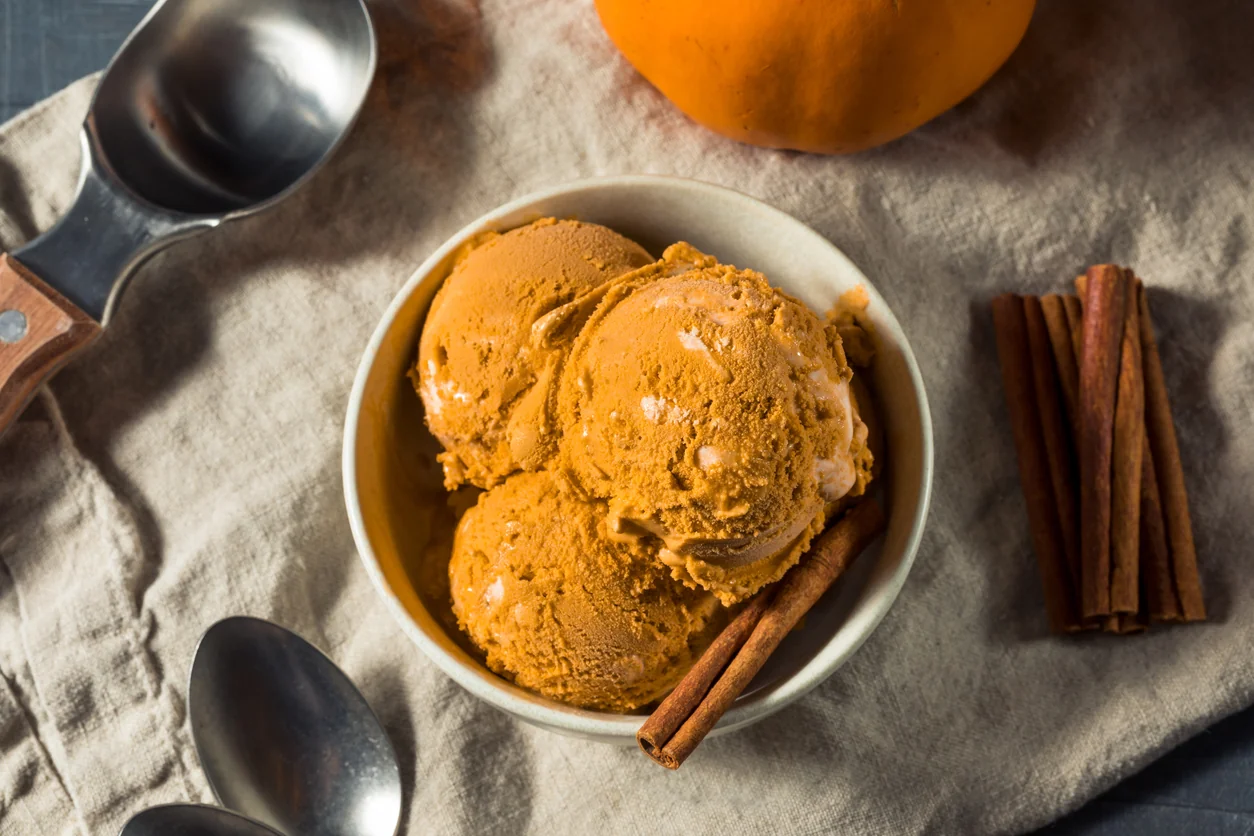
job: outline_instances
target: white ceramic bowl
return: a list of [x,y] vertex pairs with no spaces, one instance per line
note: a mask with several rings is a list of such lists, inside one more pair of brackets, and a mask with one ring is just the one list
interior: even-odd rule
[[857,650],[885,615],[903,584],[917,550],[928,509],[933,465],[932,431],[925,392],[916,362],[900,325],[867,278],[832,244],[789,215],[738,192],[689,180],[652,176],[628,176],[580,181],[520,198],[472,222],[431,255],[405,283],[382,318],[365,352],[350,397],[344,438],[343,471],[347,508],[355,540],[370,577],[394,617],[417,646],[447,674],[480,699],[527,722],[562,733],[617,743],[631,743],[643,717],[574,709],[528,692],[493,674],[451,637],[413,586],[444,499],[434,455],[439,447],[422,426],[422,406],[405,375],[412,362],[427,308],[463,242],[486,230],[506,230],[545,216],[568,217],[609,226],[658,254],[669,244],[682,239],[728,263],[757,270],[821,314],[830,308],[842,292],[860,284],[866,288],[879,345],[870,380],[886,435],[887,451],[880,492],[889,514],[888,531],[811,611],[802,627],[789,636],[752,685],[723,718],[714,734],[746,726],[778,711],[822,682]]

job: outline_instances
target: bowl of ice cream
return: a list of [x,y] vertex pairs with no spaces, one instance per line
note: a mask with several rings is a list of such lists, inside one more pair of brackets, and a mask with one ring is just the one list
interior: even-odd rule
[[[779,710],[823,681],[863,643],[890,608],[910,569],[926,517],[932,474],[932,436],[924,387],[906,337],[872,283],[833,245],[789,215],[731,190],[677,178],[642,176],[586,180],[522,198],[477,219],[438,249],[397,293],[366,349],[349,401],[343,460],[347,507],[358,550],[378,591],[404,631],[433,662],[475,696],[526,721],[559,732],[613,742],[631,743],[649,707],[670,689],[739,604],[793,567],[815,535],[853,498],[872,490],[888,510],[888,530],[815,606],[718,724],[717,734],[750,724]],[[823,315],[850,297],[858,301],[857,325]]]

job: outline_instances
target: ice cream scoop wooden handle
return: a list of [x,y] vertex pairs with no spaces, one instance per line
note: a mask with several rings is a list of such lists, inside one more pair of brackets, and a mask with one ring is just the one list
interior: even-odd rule
[[99,335],[101,326],[8,255],[0,255],[0,433],[4,432],[26,405],[38,387],[71,358]]

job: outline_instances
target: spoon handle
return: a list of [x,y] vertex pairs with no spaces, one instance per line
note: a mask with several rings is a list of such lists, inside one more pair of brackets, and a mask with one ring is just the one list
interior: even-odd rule
[[95,340],[102,330],[100,325],[8,255],[0,255],[0,435],[18,417],[38,387],[81,350]]

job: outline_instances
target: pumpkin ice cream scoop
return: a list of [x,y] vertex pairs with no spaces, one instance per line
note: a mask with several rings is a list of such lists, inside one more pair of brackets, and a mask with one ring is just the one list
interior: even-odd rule
[[654,261],[642,247],[606,227],[572,221],[545,219],[503,234],[491,234],[462,256],[433,301],[421,337],[417,359],[411,378],[424,404],[428,426],[446,450],[440,456],[449,489],[467,483],[489,488],[517,469],[537,469],[557,449],[548,420],[548,398],[566,343],[596,302],[598,290],[608,281]]
[[516,474],[480,498],[459,523],[449,570],[453,609],[462,628],[485,654],[488,667],[545,696],[583,707],[627,712],[656,700],[671,690],[720,628],[722,609],[711,595],[685,588],[646,552],[607,537],[604,508],[569,495],[553,475],[543,472]]
[[562,376],[558,400],[563,428],[559,463],[587,495],[605,501],[609,535],[627,542],[652,545],[677,579],[713,592],[725,603],[735,603],[782,576],[799,558],[826,521],[826,510],[845,495],[861,493],[870,477],[871,458],[849,385],[852,375],[834,327],[828,327],[802,303],[771,287],[761,274],[720,264],[646,282],[623,281],[613,285],[574,343]]

